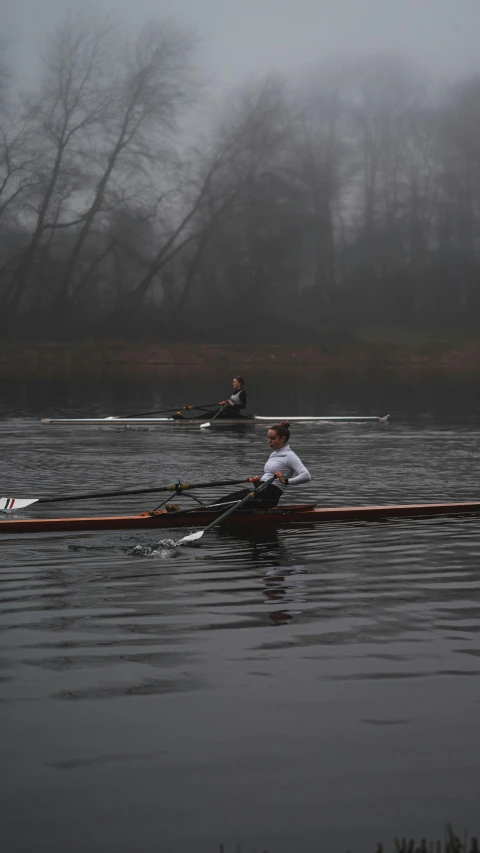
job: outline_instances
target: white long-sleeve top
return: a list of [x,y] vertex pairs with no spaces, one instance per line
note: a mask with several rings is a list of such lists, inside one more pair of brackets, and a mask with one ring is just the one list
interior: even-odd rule
[[[284,478],[288,478],[288,485],[295,485],[311,481],[311,476],[309,472],[298,456],[297,456],[287,443],[284,447],[271,453],[264,467],[264,473],[261,478],[262,482],[269,479],[279,470]],[[282,491],[287,487],[277,479],[272,483]]]

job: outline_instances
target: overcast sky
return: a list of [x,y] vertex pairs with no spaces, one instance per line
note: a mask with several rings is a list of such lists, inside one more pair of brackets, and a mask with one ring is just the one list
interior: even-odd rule
[[0,0],[1,32],[13,41],[13,52],[26,78],[35,73],[35,47],[68,9],[94,8],[98,12],[114,11],[132,30],[155,16],[168,16],[195,27],[202,39],[204,60],[215,76],[225,84],[236,83],[247,77],[272,69],[299,71],[310,63],[336,56],[396,51],[424,65],[427,69],[447,78],[480,69],[480,0],[95,0],[95,4],[88,0]]

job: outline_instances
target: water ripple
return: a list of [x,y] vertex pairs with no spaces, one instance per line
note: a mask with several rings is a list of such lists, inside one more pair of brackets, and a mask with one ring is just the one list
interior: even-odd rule
[[[0,543],[0,715],[10,734],[2,760],[10,781],[6,802],[12,813],[24,802],[38,833],[50,798],[57,803],[59,843],[50,832],[44,849],[80,851],[80,842],[65,843],[67,828],[96,801],[95,826],[115,835],[115,844],[98,839],[98,851],[135,849],[110,827],[129,827],[132,797],[138,820],[168,828],[169,850],[194,849],[174,842],[179,801],[202,837],[213,801],[223,816],[233,810],[239,826],[253,815],[258,829],[283,825],[283,814],[312,828],[322,810],[331,841],[346,812],[350,822],[377,828],[381,811],[385,835],[398,834],[398,811],[407,794],[424,817],[472,822],[477,814],[475,796],[478,762],[473,753],[478,723],[480,636],[480,533],[475,516],[323,525],[311,528],[249,531],[212,530],[195,549],[173,548],[167,536],[129,532],[8,537]],[[266,453],[264,432],[231,433],[123,432],[39,430],[34,418],[0,421],[5,458],[4,493],[41,494],[120,485],[230,476],[260,470]],[[312,469],[313,482],[294,495],[326,505],[469,499],[478,497],[478,432],[474,421],[438,423],[428,415],[379,430],[370,426],[296,430],[294,446]],[[145,509],[145,501],[120,499],[115,508],[119,513]],[[85,513],[103,513],[102,501],[83,504]],[[37,515],[63,514],[64,507],[42,506]],[[75,793],[69,797],[63,779],[76,779]],[[108,813],[110,792],[115,801],[115,819]]]

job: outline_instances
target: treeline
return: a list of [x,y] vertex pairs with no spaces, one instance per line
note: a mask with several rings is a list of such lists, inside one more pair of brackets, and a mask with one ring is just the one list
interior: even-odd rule
[[42,58],[39,78],[34,89],[22,93],[8,64],[8,48],[0,47],[0,333],[35,338],[155,336],[163,339],[200,336],[247,341],[250,329],[264,330],[265,339],[285,340],[290,325],[343,329],[375,324],[426,327],[472,326],[480,309],[480,74],[442,89],[399,57],[376,57],[321,67],[298,83],[270,76],[231,92],[215,107],[204,83],[195,38],[186,30],[164,22],[152,23],[133,41],[109,22],[90,28],[68,21],[52,34]]

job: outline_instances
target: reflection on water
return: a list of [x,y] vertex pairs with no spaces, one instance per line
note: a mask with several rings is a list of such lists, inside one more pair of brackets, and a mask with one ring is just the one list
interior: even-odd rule
[[[480,542],[478,518],[470,517],[322,525],[295,529],[211,530],[197,548],[171,548],[177,531],[15,536],[0,541],[0,695],[2,784],[0,812],[8,851],[62,852],[215,851],[219,841],[283,853],[317,849],[321,838],[325,850],[371,851],[379,837],[436,834],[447,818],[458,828],[479,826],[477,739],[480,659]],[[36,495],[191,479],[203,480],[258,473],[267,454],[264,430],[109,432],[40,429],[34,417],[53,408],[56,394],[50,389],[40,413],[38,397],[29,409],[28,392],[16,410],[12,394],[1,423],[3,494]],[[412,390],[391,386],[397,416],[388,430],[375,425],[295,428],[292,444],[311,469],[314,480],[294,496],[328,505],[478,498],[478,436],[474,403],[459,414],[434,395],[412,415]],[[339,410],[361,393],[322,391]],[[140,496],[130,503],[123,497],[112,507],[119,512],[146,509]],[[98,409],[110,407],[110,396],[95,386],[90,392]],[[64,507],[43,505],[29,515],[63,515]],[[85,514],[104,512],[102,500],[81,504]],[[116,386],[117,407],[128,410],[133,402]],[[87,401],[87,389],[72,388],[67,399]],[[311,386],[298,381],[297,399],[310,399]],[[66,390],[56,408],[66,406]],[[143,408],[154,408],[144,395]]]

